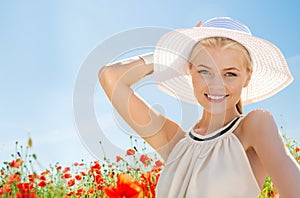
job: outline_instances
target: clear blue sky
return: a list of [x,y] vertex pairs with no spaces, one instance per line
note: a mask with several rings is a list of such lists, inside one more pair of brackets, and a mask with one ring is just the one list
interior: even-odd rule
[[[45,166],[51,163],[59,162],[63,164],[68,164],[83,159],[87,161],[94,160],[80,139],[74,122],[73,109],[73,91],[76,78],[81,65],[87,56],[95,47],[119,32],[139,27],[152,26],[166,28],[172,28],[192,27],[200,20],[204,21],[214,16],[229,16],[237,19],[248,25],[254,35],[270,40],[282,50],[289,64],[295,79],[293,83],[277,95],[264,101],[245,107],[246,112],[256,108],[264,108],[272,112],[277,122],[289,136],[300,140],[299,126],[300,98],[299,88],[300,84],[300,27],[300,3],[295,0],[287,2],[279,1],[262,1],[214,0],[198,1],[194,0],[178,1],[160,1],[156,0],[148,1],[135,0],[123,1],[89,0],[85,1],[61,0],[41,1],[12,1],[0,2],[0,88],[1,92],[0,103],[0,162],[10,159],[10,154],[14,152],[14,142],[18,140],[25,145],[29,131],[33,140],[32,152],[36,153],[40,162]],[[113,141],[121,147],[128,147],[130,141],[119,128],[112,125],[112,110],[98,84],[95,84],[95,112],[102,128]],[[161,98],[159,93],[155,96],[147,94],[145,87],[140,93],[150,100],[166,100],[159,102],[169,104],[169,98]],[[176,121],[180,121],[177,111],[167,111],[166,114]]]

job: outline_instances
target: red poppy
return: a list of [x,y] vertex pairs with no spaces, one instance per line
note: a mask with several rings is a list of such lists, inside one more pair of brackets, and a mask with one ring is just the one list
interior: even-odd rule
[[43,176],[42,174],[39,178],[40,180],[44,180],[45,182],[46,178],[44,175]]
[[116,187],[115,187],[111,185],[103,188],[103,193],[104,191],[105,195],[109,197],[120,198],[126,197],[127,198],[138,198],[142,196],[142,190],[143,190],[141,186],[138,182],[138,181],[128,175],[124,173],[122,173],[118,175],[118,178]]
[[11,175],[8,182],[6,183],[9,184],[13,184],[15,182],[19,182],[20,180],[20,176],[17,174],[13,174],[15,175]]
[[94,181],[98,184],[103,184],[105,181],[101,175],[95,175],[94,177]]
[[81,195],[86,193],[86,192],[83,188],[79,188],[76,193],[76,194],[79,198]]
[[84,176],[88,175],[86,173],[82,171],[80,174],[83,176]]
[[101,173],[102,172],[98,169],[96,169],[95,168],[94,173],[100,175]]
[[17,168],[18,168],[23,164],[23,160],[20,158],[19,158],[15,160],[12,160],[11,164],[10,162],[10,167]]
[[97,184],[95,188],[95,190],[100,191],[102,191],[103,187],[103,185],[101,184]]
[[2,186],[4,187],[0,187],[0,196],[4,194],[5,193],[7,193],[11,192],[12,188],[8,186]]
[[50,171],[48,170],[44,171],[39,175],[46,175],[50,173]]
[[77,180],[81,180],[83,178],[79,175],[75,175],[75,179]]
[[68,181],[68,184],[67,182],[68,187],[74,186],[75,185],[75,181],[76,180],[72,179]]
[[119,162],[122,158],[120,156],[116,156],[116,162]]
[[70,196],[74,195],[76,193],[73,191],[71,191],[67,193],[67,197]]
[[63,174],[62,178],[67,179],[72,177],[70,173],[67,173]]
[[65,173],[69,171],[70,171],[70,167],[65,167],[63,171],[63,173]]
[[160,160],[156,160],[158,161],[155,161],[155,165],[156,167],[160,167],[164,165],[163,164]]
[[270,190],[267,194],[268,197],[274,197],[275,193],[273,190],[271,192]]
[[300,150],[299,146],[298,148],[297,146],[294,150],[295,153],[299,152]]
[[144,172],[141,176],[141,181],[143,188],[144,192],[144,196],[147,197],[152,197],[154,198],[155,196],[156,187],[158,179],[160,175],[155,173],[149,172],[145,173]]
[[88,194],[91,195],[95,194],[94,193],[94,188],[89,188],[88,190]]
[[93,166],[91,167],[92,171],[96,170],[100,170],[101,168],[101,166],[99,162],[95,161]]
[[20,191],[25,192],[30,192],[34,187],[35,186],[31,183],[25,182],[21,183],[18,183],[17,186],[18,187]]
[[150,165],[151,161],[151,157],[150,159],[146,154],[145,156],[144,154],[140,156],[140,161],[146,166]]
[[33,175],[35,174],[29,174],[28,177],[30,182],[33,183],[34,183],[35,176]]
[[135,154],[135,150],[131,148],[127,150],[126,155],[134,155]]
[[46,181],[43,180],[39,182],[38,185],[39,187],[43,188],[47,185]]

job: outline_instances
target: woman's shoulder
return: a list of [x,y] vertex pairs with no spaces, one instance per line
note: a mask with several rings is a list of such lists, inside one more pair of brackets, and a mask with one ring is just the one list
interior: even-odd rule
[[273,116],[269,111],[262,109],[257,109],[250,112],[246,115],[244,116],[242,124],[242,130],[244,135],[247,139],[249,141],[253,143],[253,141],[257,140],[257,138],[263,138],[271,135],[278,132],[277,126]]
[[244,122],[245,122],[252,125],[253,124],[255,124],[266,121],[270,121],[270,119],[273,119],[273,115],[269,111],[262,109],[255,109],[257,110],[253,110],[244,116]]
[[257,110],[253,110],[244,116],[244,124],[245,122],[248,126],[249,127],[258,127],[262,125],[268,125],[274,123],[274,118],[271,112],[268,111],[263,109],[255,109]]

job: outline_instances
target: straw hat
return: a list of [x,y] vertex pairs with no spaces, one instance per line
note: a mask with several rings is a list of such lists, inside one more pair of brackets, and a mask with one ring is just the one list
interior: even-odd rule
[[243,88],[241,98],[243,104],[247,104],[262,100],[272,96],[284,88],[291,83],[293,79],[285,59],[281,51],[273,44],[263,39],[252,36],[248,27],[238,21],[228,17],[217,17],[207,21],[200,27],[173,30],[163,35],[157,44],[154,53],[154,74],[159,88],[165,92],[183,101],[196,104],[198,103],[194,95],[191,78],[187,64],[191,51],[197,42],[208,37],[226,37],[236,41],[246,47],[250,54],[253,65],[253,73],[250,81],[247,87]]

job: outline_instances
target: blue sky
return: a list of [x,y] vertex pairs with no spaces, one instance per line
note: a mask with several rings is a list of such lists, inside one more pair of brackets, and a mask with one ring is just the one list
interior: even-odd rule
[[[194,1],[190,0],[184,1],[139,1],[135,0],[125,1],[99,1],[93,0],[81,1],[61,0],[43,1],[12,1],[0,2],[0,57],[0,88],[1,92],[0,105],[0,162],[11,159],[10,154],[14,152],[14,142],[19,141],[25,145],[29,132],[33,140],[32,152],[36,153],[41,164],[46,166],[51,163],[59,162],[63,164],[67,164],[84,159],[88,161],[95,159],[78,134],[73,113],[73,92],[76,79],[82,63],[93,49],[112,36],[124,31],[147,26],[170,28],[192,27],[200,20],[204,21],[214,16],[229,16],[237,19],[248,25],[254,35],[271,41],[281,49],[287,59],[294,77],[294,82],[283,91],[271,98],[245,107],[245,112],[258,108],[264,108],[272,112],[277,122],[290,137],[300,139],[298,120],[300,95],[299,91],[300,81],[300,41],[299,2],[295,1],[284,2],[264,1],[242,1],[234,0]],[[94,78],[95,84],[94,110],[100,125],[104,132],[111,141],[123,148],[130,146],[129,139],[120,128],[114,122],[114,112],[96,81],[96,74],[90,78]],[[150,94],[145,86],[139,93],[155,105],[158,101],[165,106],[166,115],[176,121],[181,121],[178,111],[170,109],[169,104],[179,105],[170,98],[160,93],[156,95]],[[149,85],[151,90],[155,89]]]

